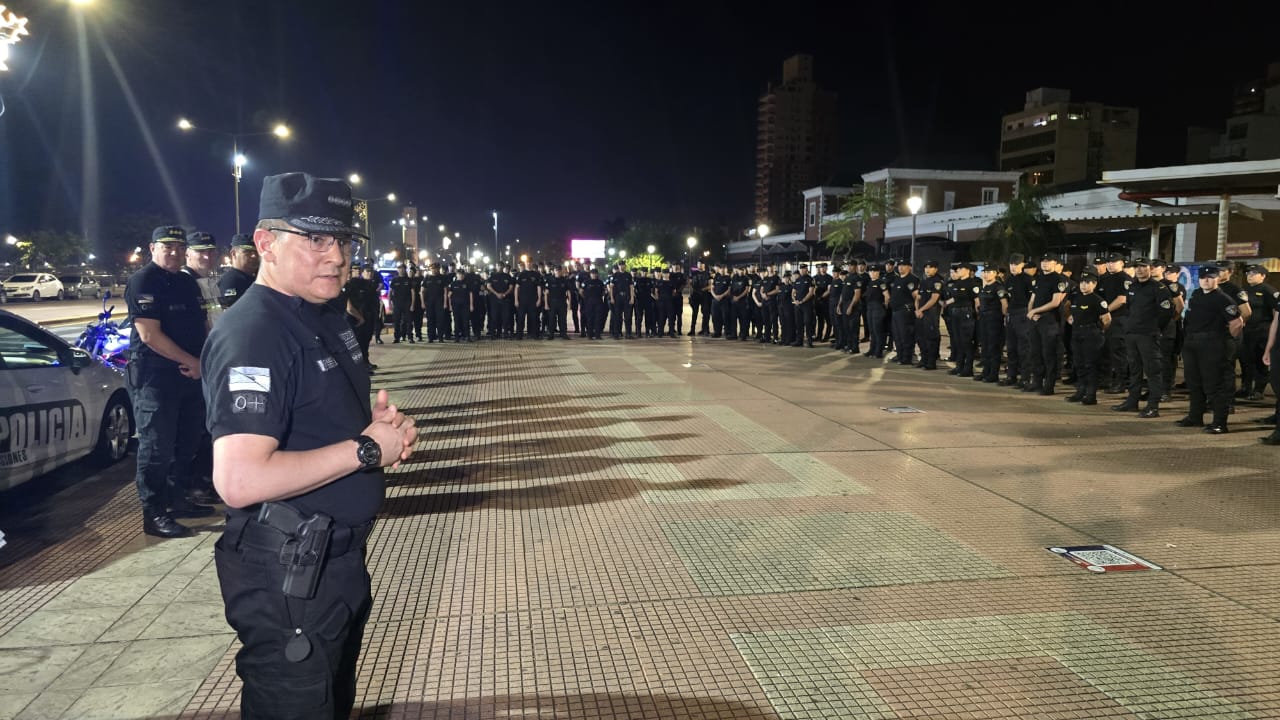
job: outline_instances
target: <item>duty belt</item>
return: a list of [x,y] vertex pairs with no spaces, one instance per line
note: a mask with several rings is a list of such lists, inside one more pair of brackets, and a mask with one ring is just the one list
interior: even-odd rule
[[[258,522],[255,518],[246,515],[228,519],[226,533],[235,536],[234,526],[238,523],[243,524],[235,541],[231,543],[232,547],[247,547],[257,550],[279,553],[289,538],[286,534],[270,526]],[[363,548],[375,523],[371,521],[360,526],[335,528],[330,538],[328,548],[328,557],[332,558],[341,556],[354,549]]]

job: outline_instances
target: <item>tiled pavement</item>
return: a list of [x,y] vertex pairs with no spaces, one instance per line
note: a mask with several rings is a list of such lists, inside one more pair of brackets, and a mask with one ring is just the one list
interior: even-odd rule
[[[1160,420],[1146,421],[963,380],[818,350],[686,339],[376,346],[377,380],[421,425],[424,439],[412,462],[390,476],[389,497],[369,551],[376,599],[360,671],[359,717],[411,718],[1259,718],[1280,716],[1280,506],[1276,454],[1256,443],[1262,407],[1242,407],[1230,436],[1212,437],[1172,426],[1186,402],[1176,400]],[[235,718],[239,686],[233,670],[234,639],[223,621],[210,552],[217,525],[193,539],[159,542],[142,537],[128,462],[87,479],[82,465],[0,499],[0,525],[12,543],[0,555],[0,718]],[[1046,546],[1111,543],[1164,567],[1160,572],[1092,574],[1048,552]],[[889,414],[881,407],[913,405],[921,414]]]

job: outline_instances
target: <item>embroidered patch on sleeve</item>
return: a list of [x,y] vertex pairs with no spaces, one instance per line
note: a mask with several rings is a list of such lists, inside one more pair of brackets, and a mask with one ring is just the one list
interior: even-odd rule
[[228,385],[228,390],[234,393],[239,391],[270,392],[270,370],[265,368],[245,366],[243,367],[233,367],[229,368]]

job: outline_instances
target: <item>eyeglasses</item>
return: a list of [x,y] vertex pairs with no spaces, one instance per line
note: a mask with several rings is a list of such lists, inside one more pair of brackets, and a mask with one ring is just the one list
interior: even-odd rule
[[309,242],[309,246],[312,251],[320,253],[326,252],[332,248],[336,243],[342,251],[346,251],[350,248],[359,248],[362,242],[359,238],[352,236],[316,233],[283,228],[274,228],[274,231],[287,233],[307,238]]

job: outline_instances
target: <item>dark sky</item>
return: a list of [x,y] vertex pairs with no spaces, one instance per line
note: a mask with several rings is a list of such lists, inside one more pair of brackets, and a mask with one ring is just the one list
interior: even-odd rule
[[[330,2],[326,0],[100,0],[83,14],[93,105],[85,110],[74,12],[62,1],[6,0],[11,9],[31,17],[31,36],[16,48],[0,87],[7,109],[0,119],[0,233],[53,229],[107,231],[116,217],[148,211],[181,220],[228,240],[233,224],[229,141],[214,135],[183,134],[174,127],[179,115],[216,129],[259,132],[284,119],[296,134],[286,145],[260,136],[244,142],[250,160],[241,189],[244,225],[252,226],[263,174],[294,170],[339,177],[358,170],[366,180],[357,195],[396,194],[467,238],[492,242],[490,210],[500,210],[503,242],[598,234],[604,221],[616,217],[686,225],[745,227],[751,223],[756,99],[769,79],[779,79],[783,58],[797,52],[813,53],[820,83],[840,95],[840,180],[889,165],[993,170],[1001,115],[1021,108],[1024,92],[1038,86],[1068,87],[1076,98],[1140,108],[1139,166],[1181,163],[1187,124],[1222,124],[1234,82],[1259,76],[1280,51],[1269,22],[1211,21],[1148,5],[995,4],[976,12],[966,3],[827,4],[661,3]],[[375,204],[375,228],[389,238],[395,209]],[[96,147],[84,143],[84,117],[97,129]],[[114,71],[112,56],[129,84],[136,113]]]

